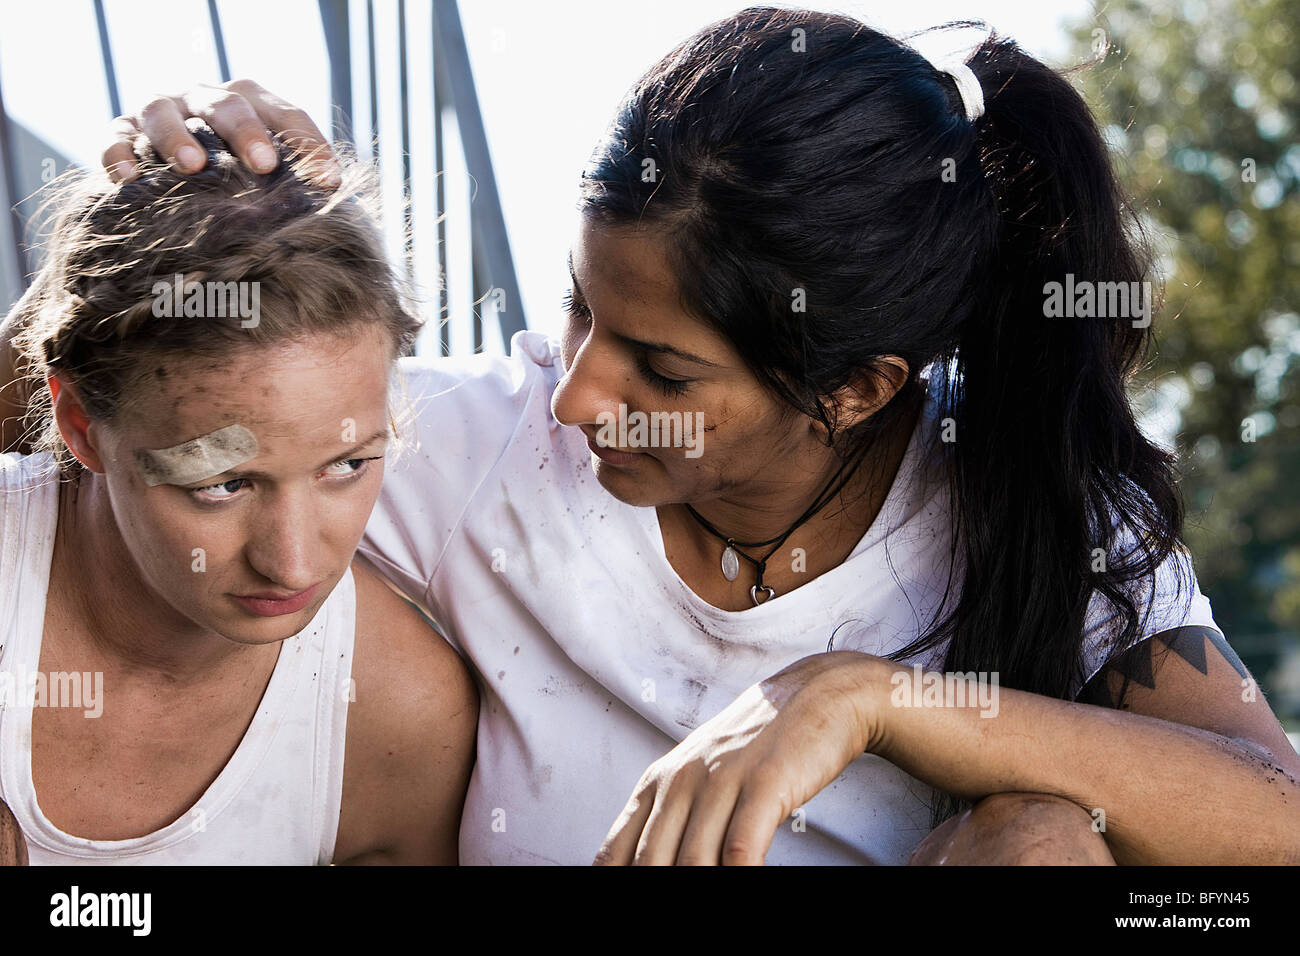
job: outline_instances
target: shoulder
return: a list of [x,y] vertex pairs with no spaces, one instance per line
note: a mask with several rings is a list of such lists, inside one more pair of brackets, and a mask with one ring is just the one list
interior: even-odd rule
[[557,440],[558,425],[550,413],[551,394],[563,370],[558,344],[538,332],[522,331],[513,336],[509,357],[479,355],[453,358],[404,358],[399,364],[399,393],[394,402],[399,451],[387,462],[383,486],[360,549],[364,554],[408,590],[422,594],[440,563],[445,549],[464,519],[479,489],[521,439],[530,441],[528,451]]
[[378,694],[369,703],[385,699],[390,705],[374,716],[391,715],[394,708],[421,706],[447,706],[457,694],[462,698],[473,693],[473,685],[463,661],[423,613],[358,560],[351,566],[357,594],[356,609],[357,618],[353,670],[359,693],[362,682],[373,683]]
[[563,372],[557,343],[538,332],[524,330],[513,336],[509,356],[477,355],[435,358],[405,358],[399,361],[399,394],[396,401],[398,432],[411,455],[399,455],[392,464],[395,478],[405,470],[432,471],[449,490],[475,482],[500,456],[525,423],[550,422],[550,399],[556,383]]
[[10,453],[0,453],[0,492],[29,492],[50,485],[56,485],[59,477],[58,469],[52,456],[47,453],[28,454]]
[[[1231,736],[1266,738],[1281,732],[1267,706],[1258,707],[1253,679],[1214,618],[1208,598],[1200,590],[1190,552],[1180,542],[1146,579],[1135,581],[1128,594],[1137,613],[1137,630],[1132,640],[1120,645],[1126,615],[1111,601],[1095,593],[1089,608],[1084,643],[1084,681],[1076,701],[1127,710]],[[1134,536],[1125,534],[1112,552],[1123,560],[1134,555]]]
[[426,410],[434,410],[433,424],[444,427],[493,425],[511,408],[523,408],[530,400],[541,396],[549,406],[550,392],[563,371],[559,343],[536,331],[524,330],[513,335],[507,356],[474,355],[442,357],[405,357],[398,361],[399,384],[402,392],[398,399],[410,404],[402,411],[414,415],[417,425],[423,425]]
[[[1201,592],[1189,550],[1180,542],[1150,576],[1135,586],[1130,597],[1138,614],[1137,638],[1126,647],[1114,646],[1124,619],[1111,602],[1095,597],[1089,611],[1085,648],[1085,681],[1076,702],[1121,710],[1204,730],[1247,745],[1255,754],[1261,749],[1277,762],[1294,760],[1294,752],[1279,722],[1247,668],[1216,621],[1208,598]],[[1113,552],[1123,559],[1132,555],[1137,538],[1125,532]]]
[[[1222,633],[1214,618],[1210,601],[1200,590],[1191,553],[1179,542],[1152,573],[1133,582],[1128,594],[1138,615],[1138,630],[1134,642],[1165,632],[1184,627],[1202,627]],[[1085,680],[1090,678],[1113,656],[1124,651],[1118,644],[1124,624],[1124,612],[1104,595],[1094,591],[1086,614],[1083,652]],[[1136,552],[1135,538],[1130,531],[1119,534],[1116,545],[1107,553],[1094,553],[1094,562],[1131,560]]]
[[477,692],[466,665],[421,613],[358,562],[353,562],[357,619],[352,671],[356,698],[349,706],[343,799],[337,860],[377,853],[394,862],[454,862],[455,834],[472,759],[478,712]]
[[57,527],[60,474],[50,455],[0,454],[0,607],[4,607],[19,596],[6,591],[17,586],[18,579],[25,573],[37,574],[42,581],[48,581],[48,563],[42,571],[40,564],[49,560]]

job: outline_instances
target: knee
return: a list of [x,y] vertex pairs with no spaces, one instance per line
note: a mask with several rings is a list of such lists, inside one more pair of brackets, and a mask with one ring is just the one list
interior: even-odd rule
[[917,849],[910,862],[915,865],[1115,865],[1103,836],[1094,828],[1092,816],[1077,805],[1060,797],[1035,793],[1001,793],[986,797],[965,813],[946,822],[927,837]]

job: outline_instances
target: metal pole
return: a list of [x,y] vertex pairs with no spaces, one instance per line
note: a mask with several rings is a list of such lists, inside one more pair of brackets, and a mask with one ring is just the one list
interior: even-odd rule
[[12,220],[14,261],[16,266],[16,274],[24,289],[28,286],[31,273],[28,266],[24,223],[18,211],[17,176],[13,164],[15,159],[12,141],[10,137],[10,122],[5,109],[2,90],[0,90],[0,160],[3,160],[4,196],[9,206],[8,211]]
[[94,0],[98,34],[107,88],[110,100],[111,118],[115,118],[122,114],[122,110],[103,3],[103,0]]
[[435,191],[439,293],[439,305],[437,315],[440,333],[440,354],[447,357],[451,354],[447,281],[448,272],[445,217],[446,205],[443,140],[444,84],[439,76],[440,54],[437,36],[436,16],[433,20],[431,36],[433,69],[434,115],[433,119]]
[[373,0],[367,0],[366,6],[367,22],[368,70],[370,125],[370,142],[373,153],[373,160],[377,169],[380,155],[376,55],[375,28]]
[[[490,296],[485,292],[484,298],[474,303],[472,311],[472,330],[473,352],[477,354],[483,352],[484,342],[484,326],[482,309],[484,304]],[[472,279],[475,290],[483,288],[491,289],[491,283],[483,278],[481,271],[481,260],[475,255],[472,260]],[[475,228],[471,222],[471,233]]]
[[410,116],[408,90],[408,73],[406,27],[406,0],[399,0],[398,12],[399,36],[399,84],[402,175],[404,204],[403,231],[405,262],[408,277],[414,277],[412,231],[412,205],[411,200],[412,170],[410,150]]
[[220,18],[216,0],[207,0],[207,4],[215,48],[218,60],[219,72],[223,83],[230,82],[231,76]]
[[[477,99],[467,48],[455,0],[434,0],[436,35],[445,68],[443,74],[449,80],[468,171],[476,186],[476,195],[471,204],[471,230],[476,268],[481,266],[483,279],[504,293],[505,308],[498,313],[502,337],[507,346],[514,332],[526,328],[520,295],[488,146]],[[475,288],[474,299],[491,290]]]
[[350,34],[350,20],[347,0],[319,0],[319,5],[330,68],[332,138],[334,142],[351,145],[353,141],[353,109]]

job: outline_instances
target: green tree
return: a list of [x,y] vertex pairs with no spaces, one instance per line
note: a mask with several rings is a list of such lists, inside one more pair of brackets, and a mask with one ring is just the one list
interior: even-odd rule
[[1188,519],[1185,537],[1217,619],[1261,683],[1289,730],[1300,729],[1300,350],[1300,146],[1295,141],[1300,108],[1296,45],[1300,38],[1300,0],[1116,0],[1073,31],[1079,61],[1105,55],[1098,67],[1078,73],[1079,85],[1107,132],[1120,172],[1158,251],[1166,301],[1157,323],[1158,351],[1138,399],[1174,438],[1180,454]]

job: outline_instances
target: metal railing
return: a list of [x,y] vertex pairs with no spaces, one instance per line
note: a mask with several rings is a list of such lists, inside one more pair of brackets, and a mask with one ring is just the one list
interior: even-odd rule
[[[413,36],[407,27],[407,1],[398,0],[399,102],[400,128],[395,145],[379,127],[380,102],[376,60],[376,21],[373,0],[365,0],[365,23],[354,27],[350,0],[318,0],[329,72],[332,140],[357,147],[354,125],[354,44],[364,39],[368,69],[369,130],[366,145],[375,164],[392,149],[398,149],[404,197],[412,194],[412,120],[410,96],[413,81],[431,84],[434,117],[415,127],[431,133],[434,170],[432,214],[423,219],[411,203],[403,203],[406,273],[414,274],[412,235],[423,229],[435,233],[438,264],[437,318],[441,353],[451,354],[448,311],[450,278],[448,274],[447,186],[444,175],[448,121],[454,123],[472,193],[466,227],[469,244],[469,300],[474,303],[471,343],[475,352],[484,350],[484,305],[489,305],[505,346],[516,331],[527,327],[463,30],[456,0],[432,0],[432,30],[430,36]],[[36,167],[16,157],[54,156],[62,167],[67,161],[6,114],[0,89],[0,199],[9,214],[0,229],[4,265],[0,270],[0,293],[8,303],[20,295],[39,265],[27,241],[33,225],[18,204],[38,190],[42,182],[19,173]],[[93,0],[102,70],[112,117],[123,111],[108,17],[102,0]],[[222,82],[231,79],[227,45],[217,0],[206,0],[208,22]],[[422,79],[411,77],[407,53],[413,43],[426,43],[433,74]],[[18,281],[4,281],[13,272]]]

